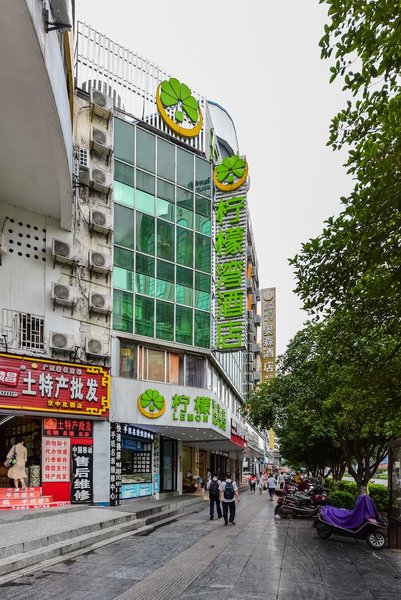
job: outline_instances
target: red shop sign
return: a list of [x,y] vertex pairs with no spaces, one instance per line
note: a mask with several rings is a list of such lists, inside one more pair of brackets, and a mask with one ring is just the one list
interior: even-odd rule
[[107,418],[109,413],[109,388],[110,380],[109,369],[98,366],[91,366],[0,354],[0,409],[5,409],[47,413],[70,414]]

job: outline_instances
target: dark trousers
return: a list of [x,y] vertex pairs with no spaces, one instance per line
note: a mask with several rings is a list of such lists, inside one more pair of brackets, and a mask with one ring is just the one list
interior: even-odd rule
[[[226,522],[228,521],[233,522],[235,518],[236,509],[235,502],[236,501],[228,502],[222,501],[222,505],[224,521]],[[229,520],[228,517],[228,512],[229,514]]]
[[216,505],[217,514],[218,518],[221,518],[222,514],[220,499],[218,498],[209,497],[210,505],[210,518],[213,519],[214,517],[214,507],[215,503]]

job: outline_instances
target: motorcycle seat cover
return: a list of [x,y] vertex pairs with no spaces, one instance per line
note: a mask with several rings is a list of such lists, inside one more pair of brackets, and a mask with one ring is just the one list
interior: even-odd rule
[[345,529],[355,529],[359,527],[371,518],[380,523],[383,521],[378,513],[375,504],[369,495],[365,494],[357,498],[354,510],[341,509],[326,505],[322,507],[320,517],[323,521],[331,525]]

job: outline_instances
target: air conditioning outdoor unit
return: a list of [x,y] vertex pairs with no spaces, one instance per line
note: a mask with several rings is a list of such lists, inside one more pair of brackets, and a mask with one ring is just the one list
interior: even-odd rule
[[89,252],[88,261],[90,269],[96,272],[101,273],[109,273],[111,269],[111,261],[110,257],[100,252],[91,250]]
[[98,357],[104,357],[108,355],[103,340],[96,338],[86,338],[85,351],[87,355]]
[[63,263],[70,264],[74,263],[76,261],[76,257],[75,250],[72,245],[60,240],[54,239],[52,241],[52,254],[54,258],[57,262]]
[[112,185],[112,177],[111,173],[103,170],[98,167],[90,167],[90,181],[93,188],[98,191],[102,193],[108,193]]
[[247,379],[250,383],[254,381],[254,379],[253,372],[251,372],[247,374]]
[[50,332],[50,338],[49,345],[51,349],[67,352],[75,352],[75,339],[74,335],[57,332]]
[[111,215],[99,210],[95,209],[90,209],[90,223],[93,230],[103,233],[109,233],[112,229],[112,222]]
[[113,110],[113,99],[109,96],[92,87],[90,91],[90,101],[93,106],[93,112],[99,116],[103,118],[109,118]]
[[77,301],[77,297],[75,288],[65,284],[61,284],[56,282],[52,282],[52,286],[51,293],[53,303],[66,306],[70,306],[74,305]]
[[96,292],[90,292],[89,299],[89,306],[91,311],[103,314],[109,314],[112,310],[112,301],[110,296]]
[[96,126],[92,126],[91,131],[91,148],[99,154],[107,153],[112,150],[113,142],[113,138],[106,130]]

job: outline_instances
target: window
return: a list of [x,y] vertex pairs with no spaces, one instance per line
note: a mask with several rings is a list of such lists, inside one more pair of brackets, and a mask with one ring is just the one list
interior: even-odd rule
[[165,300],[174,301],[174,264],[166,262],[161,260],[157,260],[157,270],[156,293],[156,297]]
[[189,267],[193,268],[193,232],[188,230],[177,227],[177,263]]
[[118,290],[114,290],[113,299],[113,327],[115,330],[132,333],[133,329],[133,295],[127,292]]
[[199,311],[195,311],[195,345],[200,347],[209,348],[210,346],[210,315]]
[[212,271],[211,270],[211,242],[210,238],[197,234],[196,233],[195,248],[195,267],[200,270],[208,272]]
[[44,317],[26,313],[17,313],[19,318],[18,337],[18,350],[44,351]]
[[136,215],[136,248],[138,251],[153,255],[155,251],[155,221],[154,217],[137,212]]
[[168,383],[180,385],[184,385],[184,355],[176,353],[169,353],[169,362]]
[[185,344],[192,344],[192,327],[193,313],[192,309],[180,306],[176,306],[176,341]]
[[136,131],[137,144],[136,149],[136,165],[152,173],[156,172],[155,171],[155,136],[149,133],[138,127]]
[[165,363],[166,361],[165,352],[157,350],[149,349],[145,350],[145,380],[165,382],[166,378],[166,367]]
[[157,142],[157,174],[162,177],[169,180],[174,181],[175,175],[175,147],[171,144],[165,141],[158,137]]
[[176,303],[183,304],[189,306],[193,306],[193,270],[182,267],[176,266]]
[[124,340],[120,340],[120,357],[119,376],[129,378],[136,379],[137,375],[137,345],[131,342]]
[[123,249],[115,246],[114,251],[114,265],[128,270],[134,270],[134,253],[128,250]]
[[127,247],[128,248],[134,248],[134,211],[128,208],[115,204],[114,211],[115,232],[114,234],[115,244]]
[[210,290],[211,284],[210,276],[196,271],[195,274],[195,307],[209,312],[211,305],[211,294]]
[[170,202],[174,203],[175,199],[175,189],[174,185],[171,184],[160,179],[157,179],[157,194],[158,198],[161,198]]
[[115,180],[133,188],[134,186],[134,168],[118,161],[114,161],[114,178]]
[[128,206],[133,208],[135,204],[135,193],[134,188],[114,180],[113,189],[113,196],[114,202]]
[[177,224],[189,228],[193,228],[194,223],[193,222],[194,215],[193,210],[194,200],[192,192],[177,187],[177,199],[176,216]]
[[134,126],[115,117],[114,122],[114,156],[132,164],[134,163],[134,150],[135,130]]
[[173,261],[174,259],[174,229],[173,225],[158,219],[157,222],[157,251],[158,257],[168,260]]
[[137,177],[136,184],[136,206],[138,210],[148,214],[154,215],[155,209],[155,177],[137,169],[136,176]]
[[205,358],[192,355],[186,355],[186,385],[193,387],[205,388],[205,377],[206,371],[205,362]]
[[154,277],[155,271],[155,259],[151,257],[137,253],[136,258],[136,292],[144,295],[154,296],[155,290],[155,281]]
[[195,157],[195,188],[196,192],[203,194],[209,197],[211,196],[211,167],[210,163],[198,157]]
[[135,332],[139,335],[154,337],[154,300],[152,299],[137,295],[136,294],[135,301]]
[[134,291],[134,275],[133,271],[126,270],[115,266],[113,270],[113,287],[123,289],[129,291]]
[[193,189],[194,175],[194,156],[178,147],[177,150],[177,184],[190,189]]
[[165,302],[157,301],[156,306],[156,337],[160,339],[168,340],[173,341],[174,337],[174,305],[170,303]]
[[195,199],[195,227],[197,231],[206,235],[211,236],[211,201],[207,199],[200,196],[196,196]]

